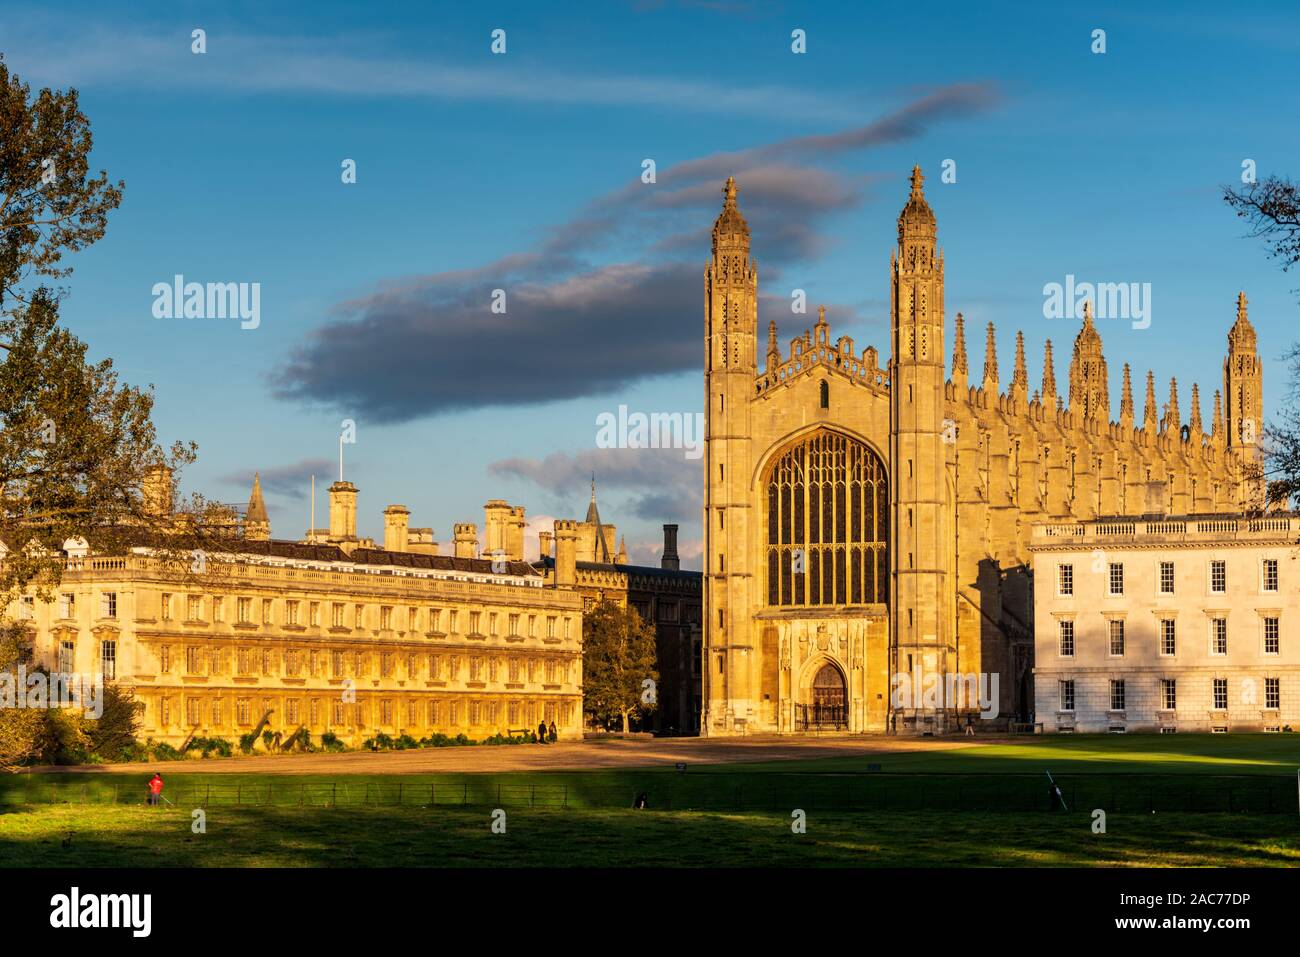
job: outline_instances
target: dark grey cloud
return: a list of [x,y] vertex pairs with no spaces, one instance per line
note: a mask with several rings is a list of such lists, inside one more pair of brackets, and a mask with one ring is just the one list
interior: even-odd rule
[[[553,228],[538,246],[472,269],[391,280],[368,294],[339,304],[322,324],[271,373],[271,387],[277,398],[321,405],[384,423],[397,423],[444,412],[496,406],[517,406],[613,393],[643,378],[699,368],[701,347],[700,309],[703,263],[708,253],[708,230],[720,206],[722,180],[735,174],[741,185],[741,206],[751,225],[754,249],[766,283],[782,280],[784,270],[825,251],[827,219],[859,205],[878,177],[851,176],[812,165],[836,156],[914,138],[935,123],[979,113],[997,103],[996,91],[981,84],[961,84],[932,91],[873,123],[827,135],[799,137],[743,150],[714,154],[659,169],[653,186],[637,179],[593,201],[570,220]],[[506,292],[506,313],[490,311],[495,289]]]

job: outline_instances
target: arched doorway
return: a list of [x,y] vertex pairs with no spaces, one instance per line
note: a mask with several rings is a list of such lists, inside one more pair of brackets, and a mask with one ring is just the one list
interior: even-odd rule
[[809,690],[810,702],[798,706],[800,730],[842,730],[848,728],[847,697],[844,678],[838,667],[828,662],[821,667],[814,677]]

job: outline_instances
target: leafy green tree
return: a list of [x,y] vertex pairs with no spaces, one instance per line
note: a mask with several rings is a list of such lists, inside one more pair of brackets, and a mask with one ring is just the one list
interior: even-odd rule
[[7,314],[13,306],[32,303],[34,292],[28,285],[35,279],[38,290],[46,280],[66,277],[71,270],[61,264],[65,253],[88,247],[104,235],[108,213],[120,205],[124,183],[110,184],[105,170],[91,177],[89,161],[92,143],[89,121],[79,108],[77,90],[42,90],[32,97],[30,88],[8,70],[0,55],[0,314]]
[[[118,554],[131,545],[150,545],[161,562],[173,562],[181,575],[194,573],[194,551],[227,551],[236,540],[233,515],[195,495],[188,504],[174,503],[170,485],[165,489],[166,508],[146,492],[152,466],[164,466],[174,474],[194,460],[196,446],[177,442],[165,451],[158,443],[152,419],[153,393],[120,382],[110,360],[88,362],[87,345],[58,324],[61,293],[47,284],[70,274],[63,257],[102,238],[109,212],[119,206],[123,184],[110,185],[107,174],[89,175],[92,138],[75,90],[31,92],[0,60],[0,669],[14,672],[21,663],[32,667],[29,627],[4,618],[3,611],[29,590],[50,601],[67,567],[67,543],[80,540],[94,553]],[[93,730],[50,724],[68,718],[11,708],[0,714],[0,767],[40,759],[55,739],[62,753],[96,746]],[[124,704],[98,732],[102,747],[116,748],[134,729]]]
[[618,718],[625,733],[628,728],[628,717],[634,712],[650,713],[654,710],[657,702],[656,637],[654,629],[633,609],[605,598],[583,617],[583,675],[584,711],[597,721],[606,722]]

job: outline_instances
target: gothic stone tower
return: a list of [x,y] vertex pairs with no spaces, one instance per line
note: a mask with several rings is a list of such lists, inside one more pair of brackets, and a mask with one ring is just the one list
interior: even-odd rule
[[953,607],[948,595],[947,542],[953,537],[946,504],[952,497],[946,485],[944,385],[945,378],[944,327],[944,262],[937,245],[936,219],[924,196],[922,171],[917,167],[912,170],[911,194],[898,219],[898,247],[891,256],[891,427],[893,610],[891,621],[892,675],[916,676],[911,688],[922,688],[949,670]]
[[704,273],[705,347],[705,501],[703,518],[706,584],[703,614],[711,635],[706,671],[705,712],[729,732],[744,731],[759,695],[758,657],[753,646],[750,627],[750,572],[744,559],[751,512],[743,491],[750,471],[749,404],[756,370],[757,270],[749,252],[749,227],[737,208],[737,186],[731,177],[724,188],[725,203],[712,231],[712,257]]
[[[775,322],[769,323],[763,368],[756,367],[757,273],[734,181],[728,180],[705,277],[704,698],[702,734],[899,731],[950,727],[976,710],[916,695],[960,675],[967,695],[977,674],[996,707],[988,726],[1028,720],[1033,707],[1033,593],[1028,550],[1034,524],[1130,517],[1156,510],[1179,515],[1233,514],[1257,499],[1258,483],[1249,479],[1261,422],[1261,365],[1242,295],[1223,370],[1225,398],[1214,395],[1211,431],[1202,428],[1199,388],[1191,386],[1189,421],[1184,425],[1175,380],[1161,413],[1149,371],[1143,417],[1135,419],[1131,369],[1123,365],[1118,421],[1111,421],[1107,360],[1089,309],[1073,344],[1067,396],[1059,396],[1050,339],[1043,354],[1041,386],[1031,394],[1023,337],[1017,334],[1013,375],[1005,392],[1000,384],[995,328],[987,323],[983,376],[971,381],[963,315],[956,315],[951,377],[944,378],[944,262],[920,170],[915,168],[891,260],[891,356],[884,370],[874,346],[857,351],[849,335],[832,339],[825,309],[782,350]],[[892,693],[903,678],[910,695]]]

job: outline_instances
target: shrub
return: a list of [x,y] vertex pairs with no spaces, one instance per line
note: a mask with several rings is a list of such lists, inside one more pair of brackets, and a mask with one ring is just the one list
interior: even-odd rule
[[228,740],[221,738],[194,737],[188,744],[185,751],[200,751],[202,758],[208,758],[214,753],[221,757],[230,757],[233,753],[233,747]]
[[153,760],[160,761],[173,761],[183,759],[183,754],[173,746],[165,742],[154,743],[150,742],[151,754]]

